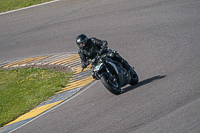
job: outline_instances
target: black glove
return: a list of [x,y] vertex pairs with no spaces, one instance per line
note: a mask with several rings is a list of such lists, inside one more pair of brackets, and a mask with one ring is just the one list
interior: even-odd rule
[[99,56],[103,54],[105,51],[105,49],[100,49],[98,53]]
[[82,67],[83,69],[87,67],[90,63],[88,61],[84,63],[82,63]]
[[82,67],[83,69],[87,67],[88,66],[84,63],[83,65],[82,63]]
[[103,41],[103,43],[101,47],[103,49],[107,49],[108,47],[107,41]]

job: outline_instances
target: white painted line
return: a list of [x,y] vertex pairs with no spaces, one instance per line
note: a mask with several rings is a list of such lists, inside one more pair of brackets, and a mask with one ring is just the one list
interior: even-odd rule
[[95,81],[82,90],[81,91],[70,98],[63,102],[62,102],[59,104],[55,106],[41,114],[32,119],[24,124],[10,131],[9,133],[11,133],[24,126],[28,124],[29,123],[30,123],[36,119],[44,115],[53,110],[66,103],[79,95],[85,91],[89,88],[91,87],[98,82],[96,79]]
[[0,13],[0,15],[2,15],[14,12],[27,9],[35,7],[44,5],[56,2],[61,1],[59,0],[53,0],[55,1],[51,1],[39,4],[27,7],[14,10],[6,12]]

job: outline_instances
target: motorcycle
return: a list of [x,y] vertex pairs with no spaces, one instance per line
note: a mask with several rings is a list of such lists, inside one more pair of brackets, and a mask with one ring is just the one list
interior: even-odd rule
[[[132,74],[124,68],[123,67],[121,63],[112,59],[109,55],[108,53],[103,53],[100,51],[95,51],[98,53],[96,57],[88,63],[90,64],[91,62],[92,66],[90,69],[91,70],[92,68],[92,75],[95,80],[100,80],[107,90],[116,95],[122,94],[121,93],[121,87],[122,87],[128,84],[133,85],[137,84],[139,80],[137,73],[134,70],[134,73]],[[110,49],[108,50],[115,51],[111,49]]]

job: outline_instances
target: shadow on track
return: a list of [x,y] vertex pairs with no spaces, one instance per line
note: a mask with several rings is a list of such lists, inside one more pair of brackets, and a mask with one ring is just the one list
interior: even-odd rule
[[139,82],[137,85],[127,87],[123,89],[121,94],[125,93],[139,87],[145,85],[154,81],[157,80],[161,79],[166,77],[167,75],[162,76],[158,75],[158,76],[153,77]]

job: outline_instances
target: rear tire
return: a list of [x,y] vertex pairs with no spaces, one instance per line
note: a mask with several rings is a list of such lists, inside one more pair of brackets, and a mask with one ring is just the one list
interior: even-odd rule
[[131,75],[131,82],[128,84],[132,85],[136,85],[138,83],[139,79],[137,74],[133,69],[134,72],[135,73]]
[[116,95],[122,94],[121,93],[121,88],[117,82],[113,83],[106,77],[108,76],[103,75],[100,79],[102,83],[105,87],[105,88],[111,92],[112,93]]

